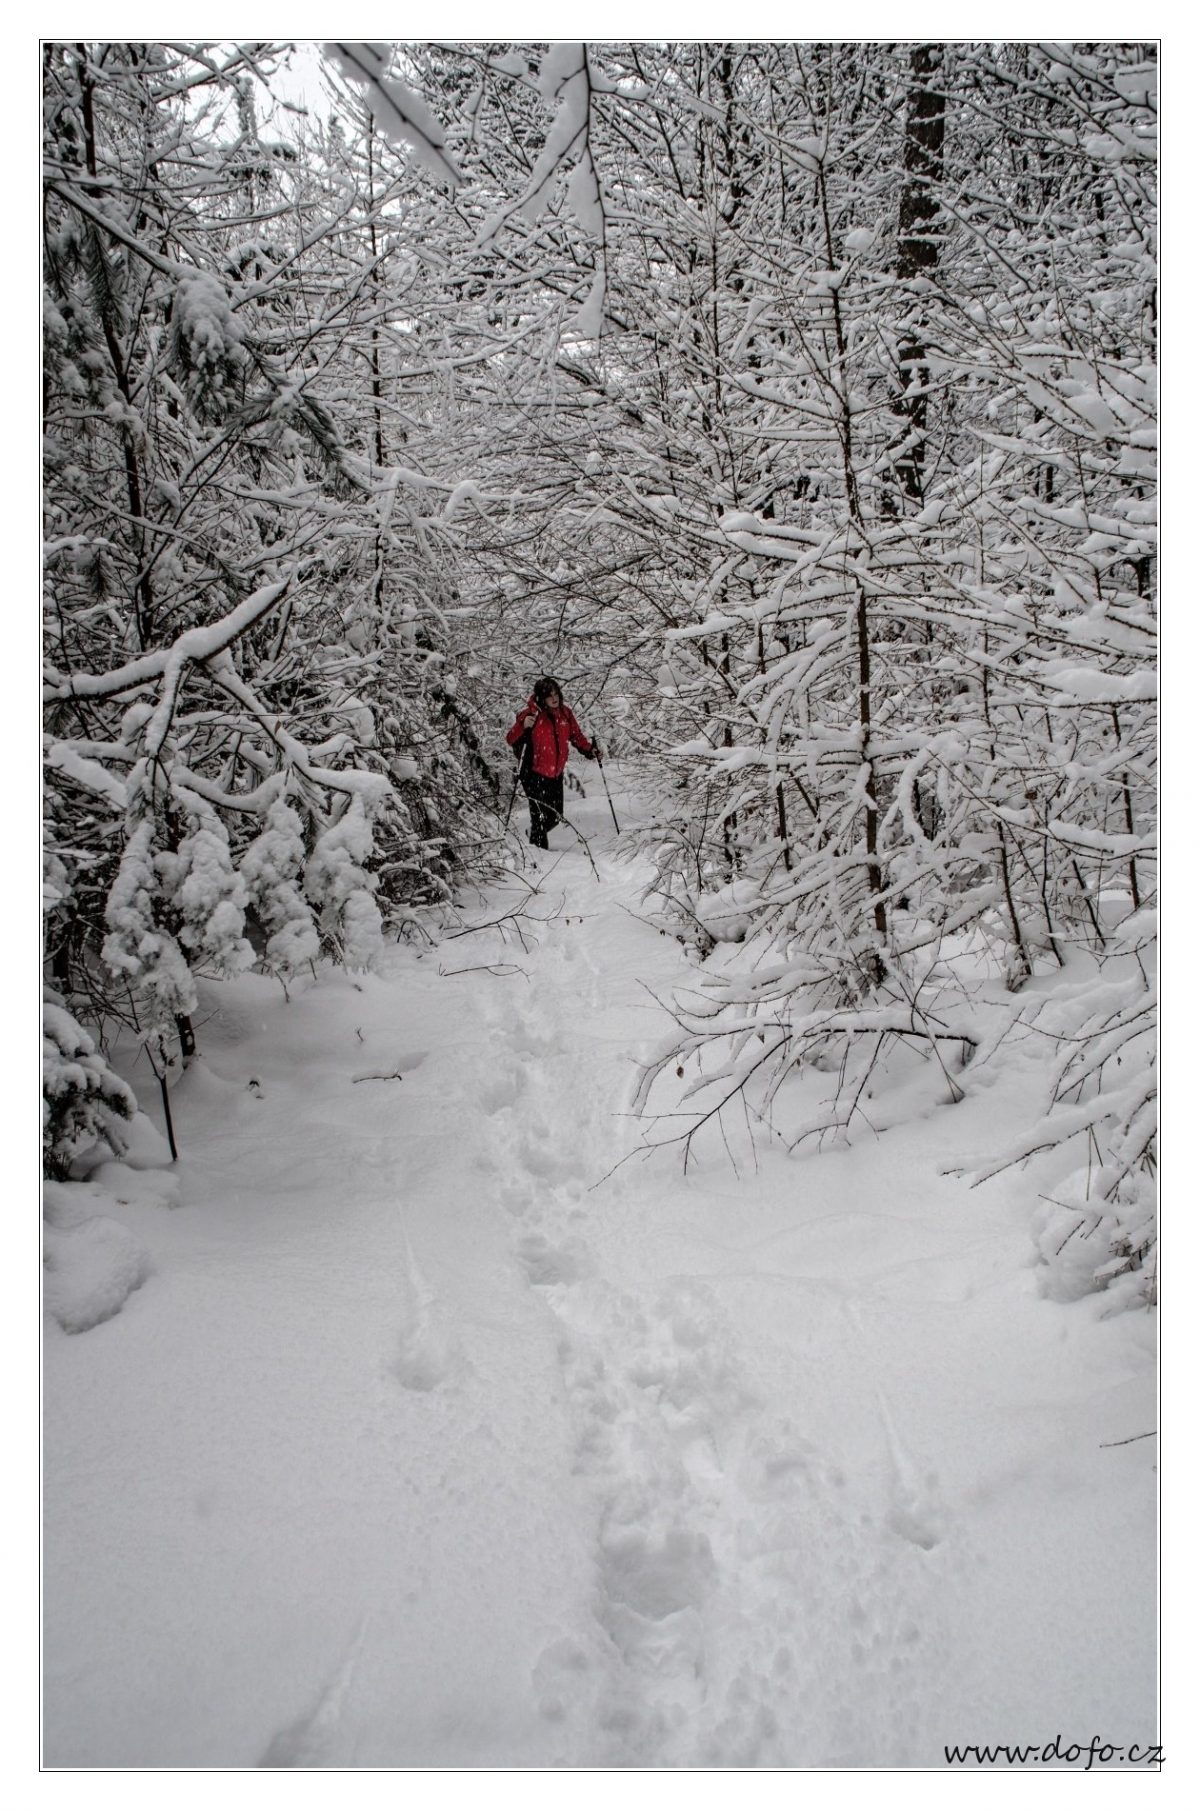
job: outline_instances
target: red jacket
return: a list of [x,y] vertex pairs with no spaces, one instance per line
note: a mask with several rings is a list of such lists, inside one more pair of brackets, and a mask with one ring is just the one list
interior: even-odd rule
[[530,732],[532,747],[532,770],[543,777],[556,778],[562,774],[567,763],[570,743],[586,755],[591,755],[593,745],[583,734],[570,708],[564,704],[553,710],[544,709],[531,697],[505,738],[510,746],[515,746],[525,732],[524,718],[533,711],[537,719]]

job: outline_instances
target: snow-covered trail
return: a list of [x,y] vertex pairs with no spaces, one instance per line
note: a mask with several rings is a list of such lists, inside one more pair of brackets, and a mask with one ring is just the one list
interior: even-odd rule
[[53,1328],[46,1347],[46,1759],[50,1765],[485,1766],[940,1765],[948,1742],[1154,1741],[1154,1442],[1109,1445],[1155,1425],[1150,1319],[1043,1301],[1030,1265],[1028,1186],[1012,1175],[974,1192],[938,1173],[947,1156],[981,1148],[1030,1101],[989,1094],[853,1149],[798,1161],[764,1148],[755,1174],[736,1179],[716,1142],[684,1178],[675,1155],[614,1165],[640,1138],[627,1113],[633,1055],[662,1036],[661,995],[688,973],[682,950],[637,917],[639,871],[616,857],[604,794],[593,784],[569,811],[594,848],[598,875],[572,839],[468,914],[480,928],[424,954],[401,948],[387,976],[324,974],[285,1002],[278,985],[254,977],[214,993],[202,1062],[174,1096],[185,1154],[176,1179],[110,1164],[90,1184],[92,1209],[119,1220],[148,1248],[153,1272],[115,1318],[73,1338]]

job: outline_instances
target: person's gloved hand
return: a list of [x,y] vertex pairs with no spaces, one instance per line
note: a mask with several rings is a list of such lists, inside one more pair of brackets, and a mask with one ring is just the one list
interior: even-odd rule
[[594,741],[591,748],[588,752],[587,758],[602,760],[602,752],[599,744]]

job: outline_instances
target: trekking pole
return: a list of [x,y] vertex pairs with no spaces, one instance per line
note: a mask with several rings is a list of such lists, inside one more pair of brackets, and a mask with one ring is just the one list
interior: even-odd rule
[[529,752],[530,743],[527,735],[522,740],[521,754],[516,767],[513,786],[504,820],[504,831],[506,834],[509,824],[517,790],[524,772],[526,757]]
[[520,766],[515,770],[513,786],[504,820],[504,832],[507,832],[520,778]]
[[618,822],[604,772],[604,765],[602,757],[598,753],[596,758],[600,768],[602,780],[610,808],[615,830],[620,834]]

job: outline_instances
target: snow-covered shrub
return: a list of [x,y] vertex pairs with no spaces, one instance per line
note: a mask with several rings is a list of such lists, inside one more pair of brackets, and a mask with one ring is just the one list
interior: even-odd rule
[[264,831],[248,846],[238,869],[247,888],[247,903],[268,933],[265,954],[267,962],[282,974],[290,973],[319,954],[319,937],[311,911],[297,885],[305,860],[302,821],[281,794],[269,808]]
[[348,966],[368,968],[382,945],[382,921],[374,896],[374,880],[363,865],[373,853],[372,827],[362,795],[355,793],[339,820],[321,834],[305,869],[304,890],[319,915],[320,928],[340,952]]
[[1157,1107],[1155,949],[1156,914],[1144,907],[1108,929],[1105,959],[1076,954],[1061,980],[1030,1006],[1018,1010],[1014,1023],[1032,1026],[1041,1049],[1058,1052],[1051,1074],[1045,1112],[971,1172],[976,1183],[1069,1145],[1088,1160],[1044,1194],[1032,1228],[1048,1295],[1067,1301],[1099,1289],[1114,1289],[1114,1306],[1136,1305],[1156,1300],[1155,1178],[1157,1169]]
[[185,795],[190,829],[174,853],[161,852],[155,864],[164,881],[167,896],[177,916],[179,941],[196,962],[224,977],[231,977],[253,965],[255,953],[243,934],[247,888],[243,877],[235,871],[225,830],[216,814],[194,795]]
[[1156,1300],[1156,1226],[1154,1181],[1145,1173],[1115,1174],[1081,1169],[1070,1175],[1038,1209],[1032,1230],[1040,1262],[1043,1292],[1052,1299],[1066,1303],[1100,1291],[1110,1291],[1113,1308],[1148,1305]]
[[226,830],[217,813],[170,769],[168,786],[153,784],[148,763],[139,763],[130,782],[125,847],[106,905],[108,933],[103,945],[103,960],[113,975],[125,978],[134,987],[139,1022],[166,1029],[195,1010],[194,968],[230,978],[253,965],[255,952],[243,933],[248,884],[234,868]]
[[148,818],[136,826],[128,839],[104,914],[109,928],[102,949],[103,960],[112,973],[136,984],[152,1025],[169,1026],[177,1018],[195,1011],[196,995],[191,970],[177,940],[161,921],[160,884],[153,857],[154,822]]
[[131,1121],[137,1105],[131,1090],[111,1069],[91,1038],[80,1026],[57,993],[47,987],[43,1007],[43,1166],[46,1176],[66,1178],[75,1162],[101,1141],[120,1157],[125,1148],[124,1122]]

